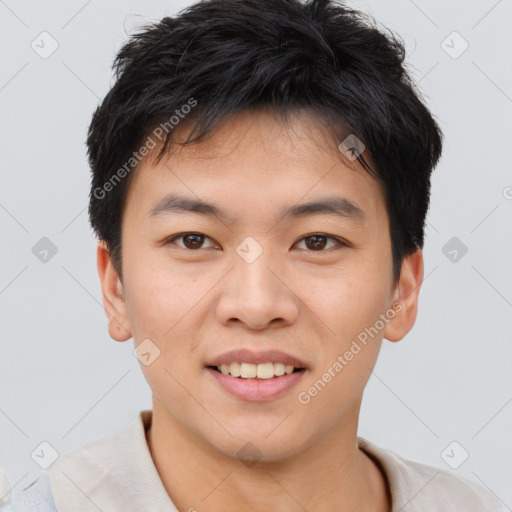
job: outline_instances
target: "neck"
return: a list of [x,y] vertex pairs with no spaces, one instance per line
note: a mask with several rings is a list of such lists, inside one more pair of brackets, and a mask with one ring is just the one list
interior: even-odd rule
[[238,459],[221,452],[176,421],[166,411],[160,402],[154,399],[152,423],[146,434],[149,450],[166,491],[178,509],[189,511],[207,509],[211,512],[246,509],[256,512],[279,510],[283,512],[318,512],[328,510],[343,512],[362,510],[374,512],[388,512],[390,508],[390,497],[386,479],[374,462],[357,446],[357,421],[360,403],[348,422],[350,429],[345,424],[322,435],[317,441],[301,451],[283,460],[260,460],[252,466],[245,465]]

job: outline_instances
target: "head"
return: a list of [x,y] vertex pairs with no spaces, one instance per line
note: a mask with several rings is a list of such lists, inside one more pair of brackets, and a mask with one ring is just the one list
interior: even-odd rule
[[[253,441],[268,459],[289,456],[342,424],[353,429],[364,387],[376,360],[382,339],[400,341],[414,324],[423,269],[424,226],[429,203],[431,173],[441,156],[442,134],[405,71],[403,45],[396,36],[379,30],[367,16],[329,0],[208,0],[133,34],[115,58],[116,82],[94,114],[87,141],[93,175],[89,211],[91,223],[99,239],[98,265],[111,337],[120,341],[133,337],[136,346],[149,339],[157,358],[143,369],[160,410],[211,447],[233,455],[245,441]],[[227,351],[284,351],[303,368],[293,390],[262,402],[235,396],[220,387],[213,369]],[[266,435],[293,408],[285,429]]]

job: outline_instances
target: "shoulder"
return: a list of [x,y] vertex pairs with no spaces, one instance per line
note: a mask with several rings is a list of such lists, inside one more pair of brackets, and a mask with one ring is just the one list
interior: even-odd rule
[[457,512],[463,510],[467,512],[500,512],[500,506],[491,493],[481,485],[457,476],[445,470],[405,459],[390,450],[381,448],[359,437],[359,447],[379,465],[385,474],[389,484],[392,498],[392,512],[400,510],[404,512],[419,512],[435,510],[443,510],[443,512]]
[[[77,493],[77,483],[82,491],[87,492],[104,473],[110,468],[112,439],[115,436],[105,436],[74,449],[62,455],[48,468],[40,473],[38,477],[29,485],[22,489],[11,490],[11,486],[5,474],[0,470],[0,512],[56,512],[61,509],[62,504],[59,499],[63,489],[72,495]],[[73,503],[72,499],[69,503]]]
[[74,503],[78,494],[86,495],[111,468],[112,459],[111,454],[113,436],[105,436],[74,449],[61,456],[47,469],[41,472],[37,479],[25,488],[11,491],[11,487],[4,473],[0,472],[0,491],[2,491],[2,482],[5,489],[0,495],[0,512],[56,512],[62,509],[63,503]]
[[47,473],[44,470],[35,481],[23,489],[17,492],[11,491],[11,487],[4,472],[0,471],[0,512],[57,512],[54,501],[50,483]]

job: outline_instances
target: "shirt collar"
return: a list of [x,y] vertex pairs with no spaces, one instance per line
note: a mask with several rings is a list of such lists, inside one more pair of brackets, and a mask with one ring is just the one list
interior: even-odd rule
[[55,503],[59,512],[112,512],[122,510],[126,512],[139,512],[143,510],[149,512],[178,512],[165,489],[152,459],[147,443],[145,433],[151,423],[153,410],[141,410],[127,427],[117,434],[95,441],[58,459],[47,471],[50,478]]
[[[112,512],[120,510],[127,512],[139,512],[143,510],[149,512],[178,512],[166,491],[155,466],[147,444],[146,435],[152,420],[152,409],[140,411],[128,426],[116,434],[97,440],[59,458],[47,471],[50,481],[56,506],[59,512],[99,512]],[[399,510],[399,504],[407,500],[408,496],[402,495],[404,475],[400,469],[400,459],[391,452],[381,449],[363,438],[358,438],[359,447],[379,466],[388,482],[391,491],[392,511]]]

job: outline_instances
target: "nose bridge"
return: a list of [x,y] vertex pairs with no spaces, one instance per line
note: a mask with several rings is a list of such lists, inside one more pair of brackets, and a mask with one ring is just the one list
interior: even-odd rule
[[242,321],[252,328],[263,328],[275,319],[279,319],[287,323],[295,320],[298,313],[296,301],[292,292],[289,287],[285,285],[279,275],[279,267],[271,250],[266,249],[254,239],[248,238],[237,247],[234,257],[233,269],[229,274],[228,281],[222,291],[217,312],[219,319],[225,322],[235,319]]
[[264,249],[255,239],[249,237],[238,246],[236,251],[238,256],[235,260],[235,271],[236,285],[239,297],[244,300],[245,304],[256,306],[265,304],[269,306],[279,292],[279,289],[282,285],[271,270],[272,266],[272,262],[276,261],[271,251],[267,248]]

